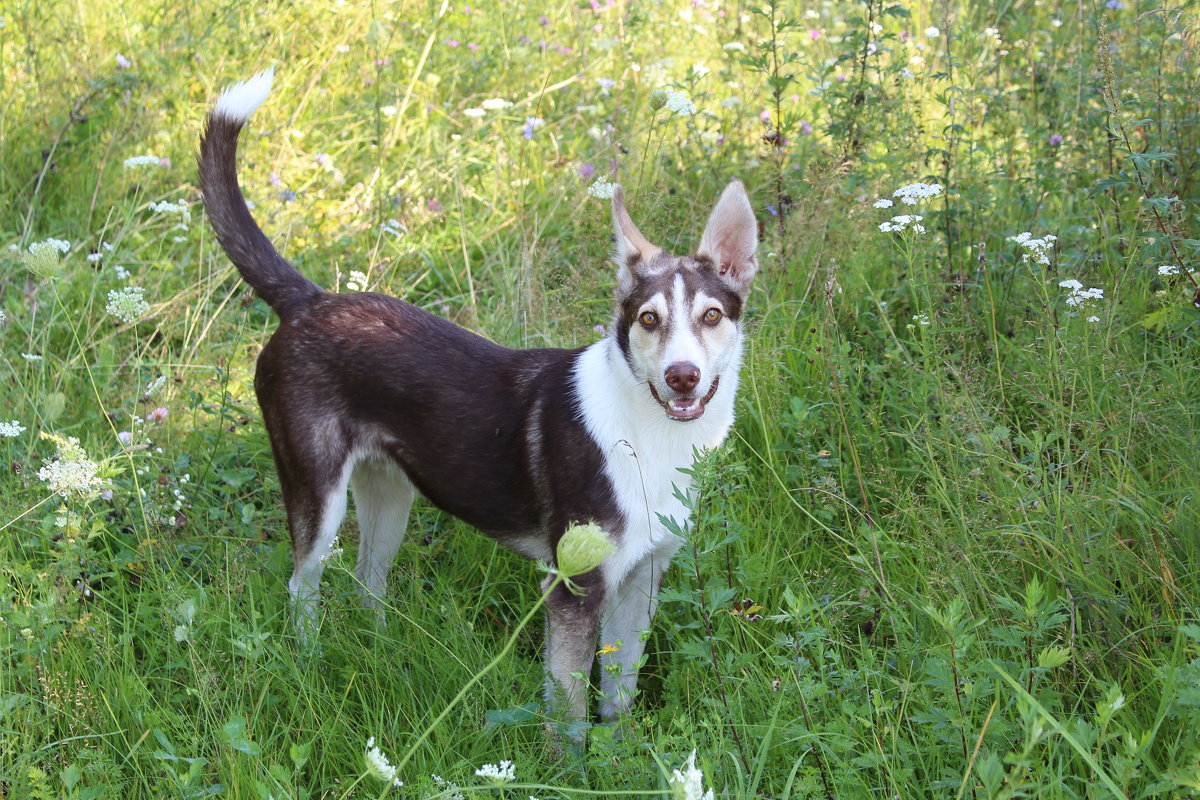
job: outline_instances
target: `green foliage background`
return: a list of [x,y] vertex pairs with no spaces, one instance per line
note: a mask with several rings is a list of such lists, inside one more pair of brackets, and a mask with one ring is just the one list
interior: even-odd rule
[[[1196,3],[813,3],[511,3],[334,2],[284,3],[10,0],[0,7],[0,243],[4,413],[26,429],[0,442],[7,468],[0,484],[0,798],[383,796],[389,789],[364,773],[368,736],[399,764],[405,798],[506,791],[509,797],[661,796],[692,749],[717,797],[1188,797],[1200,789],[1200,626],[1197,622],[1197,338],[1198,170]],[[322,653],[304,657],[287,622],[288,545],[276,482],[251,389],[253,362],[275,319],[238,278],[204,224],[192,160],[204,111],[225,85],[276,64],[276,89],[242,136],[241,180],[263,228],[300,270],[333,291],[365,286],[397,295],[511,346],[581,346],[610,318],[609,209],[586,190],[600,176],[623,183],[646,235],[677,253],[694,246],[712,202],[731,177],[746,181],[763,227],[737,426],[728,444],[698,467],[704,493],[689,543],[668,576],[634,715],[615,728],[593,727],[586,748],[563,752],[542,726],[539,630],[518,625],[537,600],[538,570],[427,506],[419,506],[392,579],[388,625],[378,630],[354,603],[352,523],[327,581]],[[39,431],[80,439],[112,493],[57,497],[37,475],[57,450]],[[26,270],[23,253],[49,236],[71,243],[49,278]],[[151,307],[130,324],[106,313],[109,292],[140,285]],[[512,758],[521,788],[486,787],[473,770]],[[945,190],[915,206],[873,204],[916,180]],[[1044,265],[1013,237],[1056,235]],[[1072,307],[1065,280],[1104,290],[1102,298]],[[484,673],[446,720],[418,739],[467,682]],[[695,115],[664,108],[662,89],[687,93]],[[902,213],[922,215],[899,234],[878,227]],[[140,154],[166,160],[126,168]]]

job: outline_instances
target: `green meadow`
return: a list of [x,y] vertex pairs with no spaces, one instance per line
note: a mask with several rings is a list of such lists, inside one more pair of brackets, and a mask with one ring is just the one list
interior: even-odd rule
[[[31,798],[703,798],[840,799],[1183,798],[1200,794],[1200,271],[1200,17],[1192,0],[1080,2],[692,2],[330,1],[5,0],[0,5],[0,577],[0,799]],[[319,651],[303,649],[288,616],[290,549],[271,453],[251,386],[255,360],[276,319],[232,268],[205,221],[194,161],[203,116],[223,87],[274,65],[275,90],[241,136],[240,180],[262,228],[299,270],[330,291],[386,291],[511,347],[586,346],[611,323],[610,184],[621,183],[638,227],[667,250],[690,253],[723,186],[743,179],[760,223],[759,274],[750,296],[738,419],[726,444],[696,464],[701,499],[661,596],[633,713],[612,727],[595,723],[578,746],[543,707],[539,568],[421,501],[393,571],[382,628],[356,602],[353,510],[325,578]],[[378,778],[385,758],[403,787]]]

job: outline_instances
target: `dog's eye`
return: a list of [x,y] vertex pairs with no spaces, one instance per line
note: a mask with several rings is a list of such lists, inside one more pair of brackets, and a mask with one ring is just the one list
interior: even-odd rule
[[654,312],[646,311],[640,315],[639,320],[644,327],[651,328],[658,324],[658,317]]
[[706,323],[713,324],[717,323],[722,317],[722,312],[716,308],[710,308],[704,314],[703,319]]

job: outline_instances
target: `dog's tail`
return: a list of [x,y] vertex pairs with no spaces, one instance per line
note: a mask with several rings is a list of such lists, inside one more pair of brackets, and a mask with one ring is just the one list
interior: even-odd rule
[[236,170],[237,137],[248,119],[267,97],[272,85],[273,69],[269,69],[226,89],[208,115],[201,140],[198,160],[200,181],[206,211],[220,244],[243,277],[270,306],[282,317],[292,308],[322,293],[318,286],[298,272],[275,248],[252,217],[239,186]]

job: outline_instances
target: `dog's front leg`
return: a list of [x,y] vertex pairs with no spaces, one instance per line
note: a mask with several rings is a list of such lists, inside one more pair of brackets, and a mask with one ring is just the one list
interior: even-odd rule
[[637,566],[627,577],[606,605],[600,632],[601,656],[600,686],[601,692],[600,718],[607,722],[626,712],[635,697],[638,674],[645,646],[644,636],[649,630],[656,608],[656,596],[670,558],[650,557]]
[[[557,585],[547,598],[545,664],[547,676],[546,695],[548,709],[553,716],[570,721],[586,719],[587,709],[587,682],[594,656],[604,595],[604,582],[598,569],[572,579],[577,595],[564,584]],[[553,578],[549,578],[543,585],[544,592]]]

